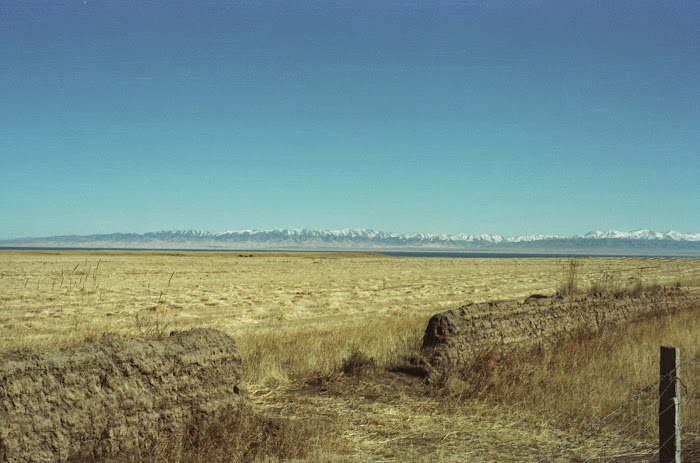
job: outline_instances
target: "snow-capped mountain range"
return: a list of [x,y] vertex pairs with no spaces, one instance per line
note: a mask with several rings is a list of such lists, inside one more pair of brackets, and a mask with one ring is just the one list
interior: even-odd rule
[[510,237],[488,234],[445,234],[425,233],[403,234],[377,231],[368,229],[315,230],[306,229],[260,230],[212,232],[201,230],[164,231],[141,234],[121,233],[79,236],[75,235],[7,240],[0,240],[0,247],[141,249],[263,250],[299,250],[415,252],[466,252],[564,254],[659,255],[700,256],[700,233],[656,232],[647,229],[628,232],[614,231],[595,231],[575,236],[531,235]]

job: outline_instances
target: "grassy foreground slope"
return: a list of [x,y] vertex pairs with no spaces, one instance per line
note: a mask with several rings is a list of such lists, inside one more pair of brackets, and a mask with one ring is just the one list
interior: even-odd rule
[[[509,461],[535,460],[656,378],[659,344],[680,345],[685,359],[698,355],[698,304],[681,307],[676,314],[623,327],[592,338],[579,337],[544,352],[515,352],[508,358],[487,358],[436,388],[427,387],[418,380],[391,372],[392,367],[417,350],[430,315],[468,303],[502,299],[523,299],[533,293],[551,294],[570,290],[633,291],[655,285],[697,286],[700,282],[700,259],[624,259],[602,258],[579,260],[574,273],[575,288],[564,288],[571,275],[571,263],[564,259],[485,259],[391,258],[375,255],[314,254],[263,254],[215,253],[33,252],[9,251],[0,253],[0,350],[62,348],[107,334],[158,337],[189,327],[212,327],[233,334],[243,355],[247,381],[259,409],[284,421],[255,423],[232,420],[211,431],[212,440],[192,449],[184,437],[164,438],[149,457],[150,461],[227,461],[297,457],[307,461]],[[603,434],[573,449],[581,453],[605,440]]]

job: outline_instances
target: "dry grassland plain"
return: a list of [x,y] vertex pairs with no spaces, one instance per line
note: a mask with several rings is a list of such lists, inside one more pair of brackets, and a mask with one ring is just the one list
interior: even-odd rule
[[[418,350],[429,316],[473,302],[522,299],[534,293],[554,295],[569,266],[566,258],[428,258],[390,257],[374,254],[220,252],[32,251],[0,251],[0,352],[64,348],[107,335],[157,337],[193,327],[212,327],[233,335],[243,356],[246,380],[257,408],[267,414],[307,423],[309,444],[297,455],[304,461],[523,461],[543,455],[630,394],[656,378],[659,343],[681,345],[684,356],[699,355],[700,322],[697,307],[661,320],[651,320],[591,339],[570,341],[553,352],[513,363],[495,364],[488,378],[474,375],[484,385],[464,384],[433,391],[418,380],[387,371]],[[579,288],[593,285],[622,286],[641,281],[647,284],[700,286],[700,259],[644,258],[580,258],[576,277]],[[207,451],[172,450],[178,443],[164,442],[159,454],[182,461],[212,461]],[[349,357],[358,352],[368,359],[367,374],[342,374]],[[608,375],[631,358],[635,361],[612,393]],[[599,361],[613,348],[621,357],[602,367]],[[570,450],[582,452],[604,440],[604,435]],[[559,461],[572,461],[571,453]],[[166,461],[155,455],[149,461]]]

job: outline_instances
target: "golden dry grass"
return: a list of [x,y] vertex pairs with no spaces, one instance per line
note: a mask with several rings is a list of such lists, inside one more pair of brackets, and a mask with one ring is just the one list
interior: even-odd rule
[[[306,461],[524,461],[543,454],[655,378],[659,344],[681,345],[684,356],[698,355],[698,310],[691,310],[660,320],[651,320],[591,339],[578,339],[549,352],[515,354],[507,359],[483,359],[489,367],[455,376],[439,390],[431,390],[418,381],[386,370],[417,350],[430,315],[471,302],[524,298],[533,293],[554,294],[567,276],[567,259],[524,258],[518,259],[394,258],[376,255],[313,253],[306,254],[254,253],[254,257],[240,257],[240,253],[2,251],[0,257],[0,351],[65,347],[108,334],[157,337],[191,327],[213,327],[234,335],[244,358],[245,374],[256,406],[267,414],[306,424],[307,448],[286,453],[269,449],[268,458],[300,456]],[[592,258],[578,261],[577,288],[626,287],[638,283],[700,285],[700,259]],[[355,352],[373,359],[353,374],[342,374],[344,362]],[[572,447],[580,453],[604,440],[603,434]],[[198,460],[183,450],[182,461]],[[206,459],[207,450],[196,453]]]

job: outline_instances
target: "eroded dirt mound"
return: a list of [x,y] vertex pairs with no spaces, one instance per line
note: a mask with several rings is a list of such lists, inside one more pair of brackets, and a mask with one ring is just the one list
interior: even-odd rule
[[247,392],[241,383],[241,358],[231,337],[219,331],[207,329],[195,329],[174,334],[162,341],[111,339],[88,343],[76,349],[41,354],[15,353],[0,359],[0,462],[35,462],[80,461],[89,456],[102,457],[146,447],[159,435],[177,430],[184,424],[192,424],[193,429],[204,429],[206,424],[231,412],[252,412]]
[[430,320],[423,339],[422,354],[423,373],[429,378],[447,369],[468,363],[479,352],[519,345],[545,345],[565,336],[580,332],[595,333],[607,326],[612,326],[648,317],[669,313],[693,305],[697,307],[700,300],[698,292],[672,288],[660,288],[634,297],[608,294],[553,297],[531,296],[523,302],[507,301],[472,304],[434,315]]

